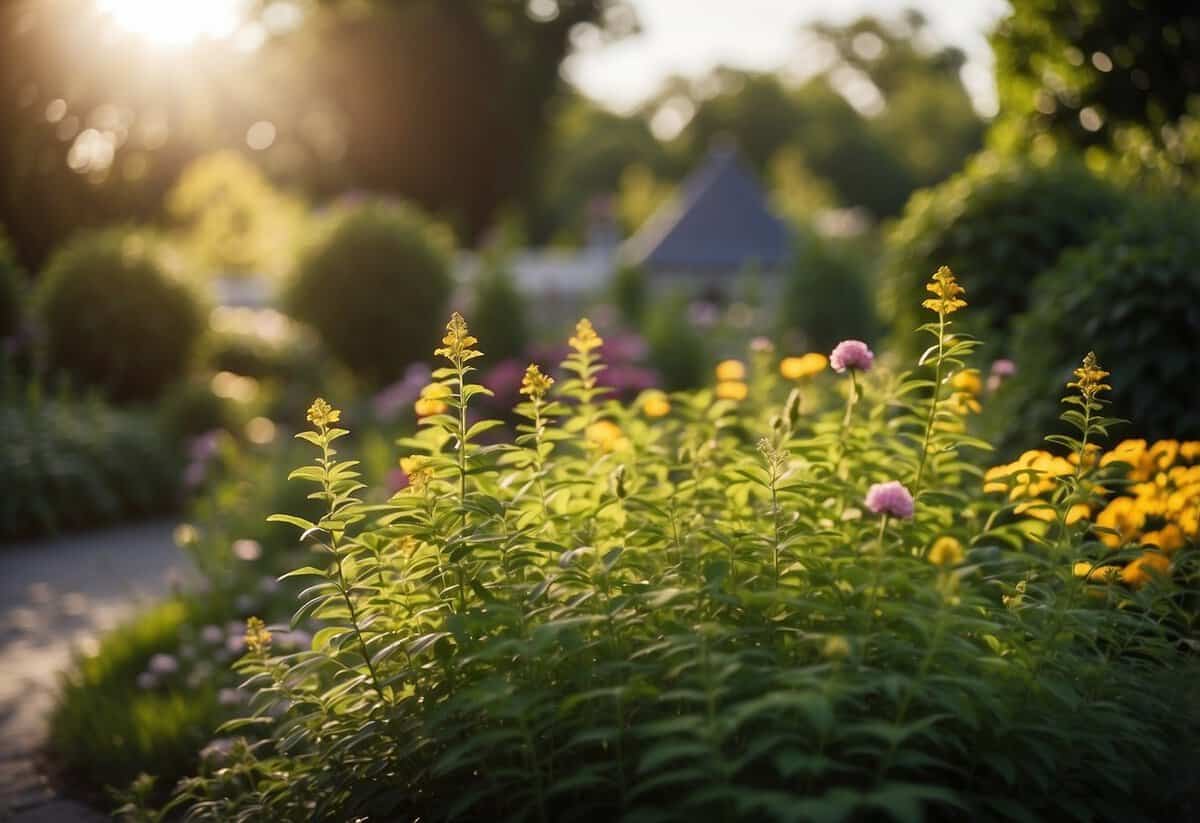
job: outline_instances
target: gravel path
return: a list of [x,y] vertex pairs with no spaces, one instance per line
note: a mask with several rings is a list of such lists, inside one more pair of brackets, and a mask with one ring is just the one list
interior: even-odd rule
[[97,635],[131,615],[139,605],[158,598],[184,582],[192,572],[188,559],[175,547],[172,539],[173,521],[159,521],[33,542],[0,546],[4,572],[0,577],[0,821],[71,823],[107,819],[88,809],[56,796],[38,768],[38,755],[46,733],[46,715],[52,705],[59,673],[69,664],[73,650],[94,644]]

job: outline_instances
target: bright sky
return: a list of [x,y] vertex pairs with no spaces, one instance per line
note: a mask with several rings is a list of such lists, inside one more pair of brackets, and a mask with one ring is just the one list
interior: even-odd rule
[[1005,0],[630,0],[641,21],[642,33],[609,45],[580,48],[564,67],[567,77],[586,93],[618,109],[629,110],[654,93],[663,79],[672,74],[701,75],[718,63],[748,69],[805,72],[805,54],[798,33],[802,25],[817,20],[845,23],[867,13],[894,20],[907,8],[917,8],[929,19],[931,34],[941,42],[959,46],[969,55],[963,78],[980,112],[993,114],[995,101],[991,53],[984,36],[1010,8]]

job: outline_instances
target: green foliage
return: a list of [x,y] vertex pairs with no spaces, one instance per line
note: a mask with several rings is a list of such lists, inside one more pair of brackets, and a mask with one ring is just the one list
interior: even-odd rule
[[356,374],[373,383],[382,384],[403,374],[405,366],[423,357],[426,341],[434,334],[451,292],[448,243],[443,233],[414,207],[385,201],[374,201],[340,209],[328,218],[317,240],[302,254],[288,286],[286,302],[292,315],[314,327],[328,349]]
[[1194,202],[1173,200],[1158,204],[1138,202],[1119,221],[1099,231],[1089,243],[1065,255],[1032,284],[1033,306],[1019,321],[1013,352],[1019,370],[1016,379],[1003,390],[995,416],[1012,442],[1034,427],[1046,428],[1056,414],[1055,404],[1046,401],[1047,395],[1066,382],[1074,365],[1066,352],[1091,347],[1120,381],[1114,383],[1112,414],[1131,421],[1125,429],[1133,435],[1154,438],[1200,438],[1200,385],[1194,378],[1200,328],[1200,279],[1197,275],[1200,241],[1195,229],[1200,223],[1200,210]]
[[1162,176],[1168,183],[1195,182],[1200,166],[1200,119],[1195,104],[1195,91],[1200,72],[1200,13],[1192,4],[1152,0],[1140,3],[1115,3],[1093,0],[1066,3],[1053,0],[1014,0],[1012,13],[1001,22],[993,36],[1001,109],[995,141],[1018,150],[1058,147],[1089,147],[1091,159],[1134,173],[1149,171]]
[[529,341],[529,333],[526,312],[527,299],[519,293],[510,274],[498,264],[492,264],[484,270],[474,284],[473,315],[478,332],[497,344],[489,348],[488,356],[491,363],[510,358],[519,358],[523,356]]
[[828,352],[840,341],[846,339],[873,340],[880,330],[870,264],[847,245],[811,233],[797,238],[797,253],[785,284],[779,311],[779,327],[784,335],[793,338],[803,349]]
[[966,328],[1003,348],[1011,321],[1030,306],[1034,278],[1052,266],[1065,249],[1088,241],[1099,223],[1119,213],[1125,204],[1120,192],[1068,159],[1044,166],[1018,159],[985,154],[976,157],[965,171],[937,187],[915,194],[889,235],[887,259],[881,279],[884,306],[896,340],[902,345],[912,341],[907,331],[921,321],[911,297],[940,265],[950,266],[967,284],[972,309]]
[[642,327],[649,305],[649,285],[646,271],[640,266],[622,264],[617,267],[613,277],[612,288],[612,299],[624,323],[631,328],[637,329]]
[[114,410],[95,398],[82,400],[65,393],[48,397],[38,383],[22,384],[8,376],[0,392],[0,427],[5,441],[0,451],[0,474],[4,479],[4,494],[0,496],[0,539],[35,536],[65,529],[94,526],[144,514],[162,512],[176,501],[179,462],[172,446],[148,414]]
[[78,657],[75,666],[62,682],[60,696],[50,718],[49,746],[57,764],[75,791],[101,802],[103,786],[124,787],[145,770],[153,771],[165,789],[177,778],[196,771],[200,750],[224,715],[210,678],[190,688],[138,689],[133,685],[153,655],[177,646],[180,640],[214,619],[197,600],[173,599],[142,613],[134,620],[104,636],[95,655]]
[[[556,383],[531,366],[516,413],[525,420],[510,443],[476,442],[496,421],[469,422],[472,399],[487,391],[469,381],[477,342],[456,313],[437,352],[447,412],[423,418],[420,432],[399,441],[410,485],[382,504],[368,505],[356,461],[342,458],[341,412],[318,399],[309,411],[310,430],[298,434],[316,456],[291,474],[321,506],[320,514],[274,514],[314,550],[309,562],[289,575],[310,581],[292,621],[320,621],[310,649],[280,654],[262,624],[248,625],[249,651],[236,666],[254,695],[247,716],[224,726],[224,734],[268,735],[265,744],[237,748],[224,768],[184,782],[170,809],[194,820],[496,819],[765,820],[822,819],[1176,819],[1182,807],[1169,765],[1200,740],[1194,656],[1196,546],[1178,549],[1175,577],[1136,588],[1091,582],[1074,574],[1074,561],[1106,551],[1087,522],[1066,522],[1072,506],[1101,496],[1116,476],[1081,459],[1113,422],[1102,415],[1105,374],[1089,356],[1063,419],[1077,426],[1079,438],[1054,438],[1078,468],[1050,482],[1052,519],[1037,530],[1015,521],[1009,495],[987,497],[968,453],[988,446],[968,435],[947,387],[968,362],[976,343],[955,330],[958,288],[946,270],[940,274],[931,354],[910,374],[869,371],[816,378],[845,385],[846,406],[802,412],[797,391],[784,399],[766,372],[754,377],[743,401],[714,400],[710,391],[671,394],[669,416],[648,420],[639,409],[606,400],[597,385],[600,340],[586,320],[578,325]],[[881,481],[901,481],[914,491],[915,511],[871,503]]]
[[202,326],[200,309],[192,292],[166,272],[156,258],[152,240],[137,232],[114,229],[77,236],[54,255],[35,286],[34,311],[44,337],[49,367],[69,374],[83,385],[100,388],[116,400],[148,400],[157,397],[168,384],[183,375]]
[[232,151],[221,151],[200,157],[187,166],[166,198],[167,209],[179,232],[182,244],[207,276],[248,275],[281,276],[289,266],[288,256],[294,251],[304,224],[304,210],[301,203],[275,190],[262,171],[242,156]]
[[649,350],[648,355],[649,364],[660,376],[662,387],[669,390],[692,388],[702,385],[706,378],[710,357],[705,339],[690,321],[688,314],[688,301],[683,294],[662,297],[649,309],[650,313],[645,323],[645,334]]

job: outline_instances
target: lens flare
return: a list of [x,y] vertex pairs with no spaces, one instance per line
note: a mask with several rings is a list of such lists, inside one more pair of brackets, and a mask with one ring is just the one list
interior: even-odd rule
[[204,39],[222,39],[232,36],[244,20],[245,0],[205,0],[201,2],[179,3],[160,0],[96,0],[98,10],[109,17],[117,26],[154,44],[169,47],[183,47]]

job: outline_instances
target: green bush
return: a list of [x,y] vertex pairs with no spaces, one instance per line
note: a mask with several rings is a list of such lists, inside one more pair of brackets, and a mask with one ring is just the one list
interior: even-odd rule
[[194,599],[173,599],[139,614],[136,619],[104,636],[95,655],[80,656],[62,682],[59,697],[50,718],[49,746],[56,766],[73,792],[97,804],[105,803],[105,787],[123,788],[144,771],[158,776],[161,788],[168,789],[175,780],[196,770],[201,747],[210,740],[216,727],[229,712],[218,704],[217,690],[211,677],[202,678],[189,688],[180,683],[160,688],[140,688],[135,685],[153,655],[177,648],[181,640],[219,617]]
[[649,305],[650,299],[647,274],[643,267],[623,263],[615,270],[612,286],[612,300],[625,324],[634,330],[642,327]]
[[798,239],[798,251],[784,286],[779,313],[779,324],[782,334],[787,338],[795,337],[797,345],[810,350],[829,352],[842,339],[874,340],[880,330],[869,263],[851,249],[833,240],[811,234]]
[[415,207],[380,201],[339,209],[327,221],[318,240],[302,254],[286,292],[286,303],[292,315],[314,327],[330,351],[359,376],[377,385],[401,377],[407,365],[424,358],[428,339],[435,333],[452,289],[448,245],[443,234]]
[[266,626],[248,625],[248,653],[236,666],[256,693],[245,719],[225,728],[270,734],[270,740],[181,785],[176,808],[195,820],[942,820],[1181,820],[1196,767],[1184,757],[1200,740],[1194,607],[1198,555],[1194,533],[1158,569],[1100,583],[1087,561],[1122,564],[1162,553],[1134,545],[1111,553],[1087,520],[1067,516],[1080,504],[1092,513],[1127,467],[1083,459],[1104,428],[1102,390],[1088,375],[1072,398],[1076,437],[1058,439],[1050,473],[1037,475],[1050,517],[1026,520],[1011,498],[1030,481],[989,475],[987,491],[966,455],[979,448],[942,383],[965,366],[974,344],[947,338],[943,315],[933,324],[934,354],[910,377],[873,371],[861,351],[859,374],[815,376],[846,388],[846,405],[801,410],[764,372],[739,401],[714,401],[712,391],[674,394],[653,413],[604,400],[596,384],[600,340],[585,321],[578,325],[556,384],[531,367],[518,413],[526,422],[514,442],[484,445],[476,440],[493,422],[466,422],[481,388],[468,382],[475,340],[458,314],[447,327],[440,378],[452,413],[428,417],[419,434],[400,440],[411,485],[381,505],[363,505],[355,463],[337,457],[346,442],[339,411],[317,399],[304,436],[313,457],[292,475],[321,504],[321,515],[275,514],[315,551],[294,575],[311,582],[294,617],[323,623],[306,652],[278,655]]
[[919,305],[911,299],[933,272],[945,264],[959,275],[967,289],[973,312],[963,329],[1003,348],[1011,321],[1029,307],[1033,280],[1038,274],[1053,265],[1064,250],[1089,240],[1099,223],[1118,214],[1124,204],[1123,194],[1070,159],[1042,166],[1023,159],[984,154],[975,158],[964,171],[937,187],[915,193],[888,238],[886,261],[881,281],[884,307],[897,342],[911,342],[910,330],[923,322]]
[[39,385],[13,386],[11,382],[0,393],[0,430],[5,440],[0,448],[0,477],[4,477],[4,494],[0,495],[0,540],[34,536],[71,528],[81,528],[164,511],[177,501],[179,460],[171,443],[164,437],[150,415],[111,409],[97,399],[80,400],[65,394],[47,398]]
[[1138,203],[1122,219],[1098,232],[1088,244],[1064,255],[1057,265],[1042,274],[1030,287],[1031,310],[1018,321],[1013,356],[1020,371],[997,398],[996,417],[1011,441],[1019,439],[1021,433],[1050,427],[1060,409],[1045,398],[1069,380],[1074,363],[1067,353],[1091,347],[1115,376],[1112,413],[1130,421],[1121,431],[1148,438],[1200,438],[1200,382],[1196,378],[1200,340],[1200,209],[1195,202],[1172,201],[1156,204]]
[[526,318],[526,301],[517,290],[510,275],[500,267],[494,265],[488,267],[474,284],[473,311],[478,332],[497,342],[488,353],[488,362],[493,364],[506,359],[523,357],[528,343],[528,324]]
[[659,374],[662,388],[670,390],[692,388],[702,385],[708,376],[709,354],[705,339],[689,320],[687,299],[682,295],[670,295],[660,300],[651,313],[646,323],[645,335],[647,340],[649,365]]
[[84,385],[98,387],[119,401],[155,399],[167,385],[184,374],[203,323],[196,298],[189,289],[172,278],[156,260],[151,239],[120,228],[81,235],[70,241],[52,257],[35,288],[34,307],[45,341],[49,367],[66,372]]

